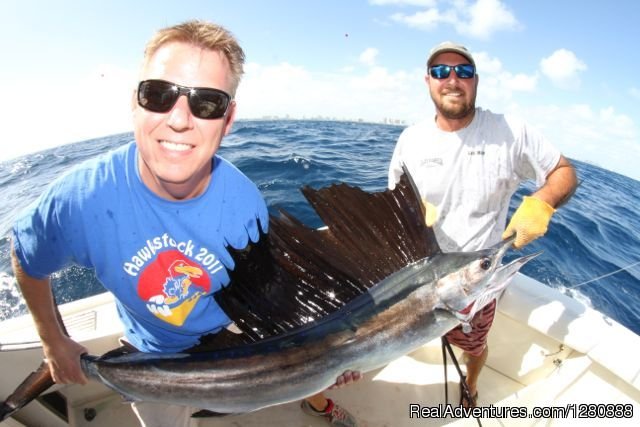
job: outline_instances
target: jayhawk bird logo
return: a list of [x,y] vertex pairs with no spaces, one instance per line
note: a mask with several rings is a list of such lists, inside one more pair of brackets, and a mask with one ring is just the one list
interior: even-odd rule
[[182,326],[201,296],[210,291],[210,281],[206,272],[196,263],[189,260],[180,252],[176,250],[171,250],[162,253],[142,274],[138,285],[138,294],[145,300],[148,310],[160,319],[176,326]]

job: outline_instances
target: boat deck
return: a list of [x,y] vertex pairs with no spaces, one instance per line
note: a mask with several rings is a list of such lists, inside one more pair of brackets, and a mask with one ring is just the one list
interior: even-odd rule
[[[502,298],[489,338],[489,356],[479,382],[479,405],[485,416],[481,420],[483,426],[549,426],[615,424],[619,426],[640,425],[640,338],[609,319],[523,277],[519,277]],[[438,417],[433,411],[445,403],[442,352],[439,338],[368,375],[355,384],[325,393],[357,416],[361,427],[452,426],[478,426],[476,419],[452,416]],[[67,421],[54,415],[39,401],[34,401],[12,419],[0,423],[0,427],[38,426],[57,427],[72,426],[113,427],[138,427],[137,421],[129,405],[103,385],[93,382],[86,386],[55,387],[65,406]],[[97,297],[84,308],[74,304],[74,312],[62,313],[66,323],[68,318],[84,319],[73,327],[72,335],[97,355],[117,346],[118,326],[106,297]],[[327,427],[326,421],[303,414],[297,401],[248,414],[193,420],[192,426],[215,427]],[[4,346],[0,351],[3,380],[0,385],[3,394],[8,394],[42,359],[41,347],[10,351]],[[4,323],[3,343],[11,342],[6,337],[21,337],[29,327],[28,318]],[[448,365],[449,402],[456,408],[459,400],[458,375],[450,358]],[[428,417],[412,416],[411,405],[417,405]],[[546,412],[533,417],[535,408]],[[87,310],[94,313],[93,320],[88,320]]]

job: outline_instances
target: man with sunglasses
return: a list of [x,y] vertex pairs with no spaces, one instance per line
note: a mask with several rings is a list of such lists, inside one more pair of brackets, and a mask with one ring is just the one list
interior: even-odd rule
[[[428,58],[425,80],[435,107],[436,115],[404,130],[398,140],[391,160],[389,172],[389,187],[393,188],[401,175],[403,163],[410,172],[423,199],[426,224],[433,227],[440,246],[445,252],[481,250],[515,234],[514,247],[520,248],[544,234],[554,211],[572,195],[576,187],[575,171],[566,158],[537,131],[516,118],[491,112],[475,106],[479,78],[474,59],[466,47],[450,42],[445,42],[433,48]],[[461,396],[460,405],[476,406],[478,377],[488,355],[487,336],[493,320],[496,301],[477,313],[473,320],[471,333],[465,334],[460,326],[447,334],[448,341],[464,350],[466,366],[466,378],[472,401]],[[526,197],[505,228],[510,199],[522,182],[529,179],[535,180],[539,188],[532,194]]]
[[[80,356],[88,350],[67,336],[57,318],[51,293],[50,275],[72,264],[93,268],[99,280],[114,295],[128,346],[132,351],[173,352],[204,350],[201,337],[216,335],[232,323],[211,295],[222,287],[231,285],[228,270],[234,267],[227,246],[241,251],[267,232],[269,218],[266,205],[257,187],[235,167],[216,154],[223,137],[230,132],[236,113],[235,94],[243,71],[244,53],[231,33],[219,26],[199,21],[191,21],[161,30],[147,44],[138,84],[132,102],[135,141],[82,164],[54,182],[45,193],[15,221],[12,239],[12,261],[17,281],[34,319],[54,381],[63,384],[88,382],[80,367]],[[143,426],[188,426],[193,408],[141,402],[133,406]],[[319,393],[303,402],[303,407],[339,426],[355,426],[353,417]],[[359,373],[346,373],[337,380],[337,386],[357,380]]]

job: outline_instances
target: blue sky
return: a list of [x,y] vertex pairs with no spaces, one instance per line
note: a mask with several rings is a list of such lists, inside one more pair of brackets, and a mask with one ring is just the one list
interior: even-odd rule
[[495,0],[344,0],[122,1],[50,1],[4,0],[0,11],[0,49],[2,56],[0,87],[5,98],[0,108],[3,140],[2,160],[54,146],[131,130],[130,102],[144,45],[155,29],[194,18],[216,21],[236,34],[247,54],[246,73],[237,95],[240,119],[273,116],[300,118],[322,117],[373,121],[398,120],[410,124],[433,116],[433,109],[424,81],[426,55],[434,44],[453,39],[467,46],[475,56],[480,78],[478,105],[499,112],[517,114],[539,129],[567,155],[640,180],[640,79],[640,59],[636,45],[640,39],[640,1],[618,0],[614,2]]

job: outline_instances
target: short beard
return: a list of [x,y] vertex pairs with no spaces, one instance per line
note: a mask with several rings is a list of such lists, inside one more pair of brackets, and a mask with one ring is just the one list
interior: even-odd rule
[[474,103],[468,103],[470,104],[459,105],[452,108],[445,107],[444,105],[436,105],[441,116],[449,120],[459,120],[463,119],[474,113],[475,107]]
[[460,120],[468,117],[474,113],[475,109],[476,94],[474,93],[472,98],[470,99],[468,103],[461,104],[447,105],[441,100],[437,100],[433,93],[431,91],[430,94],[438,113],[444,118],[450,120]]
[[459,120],[463,119],[467,117],[474,112],[475,108],[475,97],[468,102],[468,103],[452,105],[446,105],[442,102],[437,102],[432,95],[432,99],[436,107],[439,114],[444,118],[451,120]]

